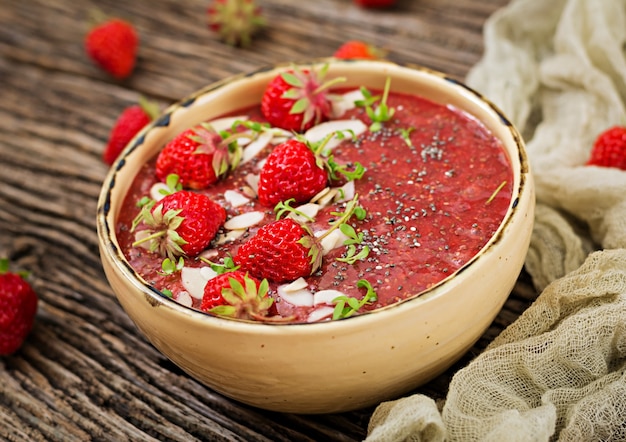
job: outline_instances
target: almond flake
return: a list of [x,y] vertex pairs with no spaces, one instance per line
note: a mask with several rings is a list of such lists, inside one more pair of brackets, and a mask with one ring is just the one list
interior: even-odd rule
[[325,122],[317,125],[305,132],[304,137],[310,142],[317,142],[322,140],[329,135],[338,132],[344,132],[344,137],[340,139],[336,135],[332,137],[324,147],[324,151],[328,151],[339,145],[344,139],[350,139],[353,133],[356,137],[367,130],[367,126],[361,121],[357,119],[350,119],[346,120],[334,120]]
[[292,292],[300,290],[305,288],[309,285],[308,284],[304,278],[302,277],[301,277],[288,284],[283,286],[283,290],[286,292]]
[[248,186],[242,186],[241,190],[244,195],[252,199],[256,197],[257,195],[255,191],[252,187]]
[[347,182],[342,186],[338,190],[335,200],[336,202],[340,202],[349,201],[353,199],[355,195],[355,184],[353,180]]
[[239,192],[234,190],[226,190],[224,193],[224,197],[227,202],[234,208],[240,207],[250,202],[250,199],[246,196]]
[[339,118],[347,111],[355,108],[356,106],[355,102],[357,101],[364,100],[364,97],[360,89],[356,89],[339,96],[337,100],[333,100],[332,105],[332,114],[334,118]]
[[181,271],[181,282],[186,291],[193,297],[200,300],[204,294],[204,288],[208,280],[217,275],[210,267],[192,267],[184,266]]
[[146,229],[147,230],[140,230],[135,233],[135,242],[137,242],[138,247],[141,247],[147,250],[150,250],[150,248],[152,240],[148,241],[142,241],[149,236],[150,236],[150,231]]
[[269,131],[261,133],[257,139],[249,143],[243,151],[241,162],[241,164],[244,164],[252,159],[256,156],[269,144],[273,137],[273,133]]
[[151,186],[149,193],[151,198],[155,201],[159,201],[163,198],[169,193],[171,193],[171,191],[165,183],[161,182],[157,182]]
[[330,187],[327,187],[323,189],[314,196],[312,197],[310,201],[311,203],[315,203],[316,202],[330,191]]
[[185,291],[181,291],[176,295],[175,300],[179,303],[187,307],[192,307],[193,303],[193,301],[189,293]]
[[248,212],[235,216],[224,223],[224,228],[230,230],[237,230],[246,229],[255,225],[259,223],[263,220],[265,216],[264,212],[256,211],[251,211],[253,212]]
[[333,300],[340,296],[346,296],[343,292],[337,290],[331,289],[324,290],[320,290],[314,294],[314,305],[323,304],[333,305]]
[[323,255],[325,255],[335,248],[342,246],[347,239],[349,239],[345,234],[338,229],[331,232],[321,240],[321,246],[323,251]]
[[321,207],[325,207],[333,201],[338,194],[340,192],[335,188],[330,188],[328,192],[320,198],[317,202]]
[[309,307],[313,306],[313,295],[310,291],[306,289],[302,289],[293,291],[286,291],[285,287],[289,286],[289,284],[282,285],[278,286],[277,291],[282,300],[296,306],[302,306]]
[[231,242],[242,236],[246,233],[247,229],[233,229],[235,230],[230,230],[225,233],[220,234],[216,239],[215,242],[216,245],[222,245],[226,243]]
[[333,307],[326,306],[322,306],[314,310],[309,314],[307,318],[307,322],[310,323],[316,322],[332,317],[334,311]]
[[252,190],[254,191],[255,195],[258,194],[258,186],[260,178],[259,174],[254,174],[250,173],[245,176],[245,180]]
[[317,204],[311,203],[307,203],[302,205],[295,208],[296,211],[301,213],[304,215],[299,215],[298,213],[294,212],[289,213],[288,217],[289,217],[299,222],[303,223],[309,221],[309,219],[314,219],[318,213],[321,207]]

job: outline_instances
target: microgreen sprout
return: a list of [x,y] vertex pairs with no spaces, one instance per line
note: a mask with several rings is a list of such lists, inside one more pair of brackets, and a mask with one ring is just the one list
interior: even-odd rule
[[357,280],[357,288],[366,288],[366,293],[361,300],[356,298],[343,295],[337,297],[332,301],[335,305],[332,318],[334,320],[348,318],[358,311],[367,304],[370,304],[376,301],[378,297],[370,282],[364,279]]
[[161,268],[161,274],[166,275],[171,275],[178,271],[181,271],[184,266],[185,262],[182,256],[177,261],[173,259],[166,258],[162,261]]
[[364,235],[363,232],[357,232],[350,224],[342,224],[339,228],[342,233],[348,237],[343,244],[347,246],[346,255],[345,257],[336,258],[336,261],[345,262],[351,265],[360,260],[364,260],[369,254],[370,250],[368,246],[363,246],[357,254],[357,247],[355,246],[362,244]]
[[276,220],[280,219],[286,212],[292,213],[296,215],[304,218],[307,220],[312,222],[314,220],[311,217],[291,206],[292,203],[295,202],[295,198],[291,198],[287,200],[279,202],[274,208],[274,210],[276,213]]
[[161,292],[163,294],[169,298],[173,298],[173,292],[171,290],[167,289],[162,289]]
[[[387,107],[387,99],[389,94],[391,78],[387,76],[382,97],[378,96],[373,96],[370,91],[363,87],[360,90],[365,99],[355,101],[356,106],[365,108],[367,114],[372,122],[369,128],[370,132],[376,132],[382,129],[383,124],[391,119],[395,113],[395,109]],[[373,106],[379,104],[375,107]]]
[[314,142],[309,141],[301,135],[297,135],[298,140],[306,144],[315,156],[318,167],[323,168],[327,170],[332,180],[338,180],[338,174],[343,175],[347,180],[351,181],[362,178],[366,170],[358,161],[350,166],[337,163],[326,147],[330,140],[334,137],[343,141],[349,135],[353,141],[357,140],[354,131],[348,129],[341,131],[334,131],[327,135],[321,140]]
[[507,182],[508,181],[503,181],[496,189],[488,199],[485,203],[485,205],[489,205],[495,198],[499,192],[503,189]]
[[223,258],[223,264],[215,263],[204,257],[200,257],[200,260],[208,264],[209,264],[210,268],[218,274],[228,273],[239,269],[239,265],[238,267],[231,256],[227,256]]
[[413,145],[410,138],[410,134],[415,130],[415,127],[411,127],[404,129],[405,128],[400,129],[401,136],[403,140],[407,145],[409,147],[413,147]]

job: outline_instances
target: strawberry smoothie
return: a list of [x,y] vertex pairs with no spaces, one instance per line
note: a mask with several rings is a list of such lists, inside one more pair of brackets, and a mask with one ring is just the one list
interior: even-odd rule
[[[363,166],[362,176],[352,179],[339,175],[307,202],[291,203],[297,212],[287,211],[282,217],[290,217],[305,225],[312,235],[320,238],[321,263],[311,274],[293,281],[269,281],[269,296],[275,298],[270,311],[273,316],[295,322],[331,321],[339,299],[363,300],[365,295],[375,293],[353,313],[360,314],[412,298],[452,275],[470,261],[496,232],[511,202],[513,175],[508,158],[500,143],[478,120],[454,108],[443,106],[419,97],[390,92],[385,103],[393,112],[392,117],[374,129],[366,107],[353,104],[364,96],[353,90],[339,90],[332,119],[308,129],[303,135],[309,141],[318,141],[328,134],[335,135],[323,148],[323,157],[351,171]],[[137,232],[131,228],[139,212],[136,203],[146,196],[154,198],[161,183],[156,174],[156,158],[144,165],[132,186],[117,224],[117,232],[121,247],[131,266],[137,270],[149,284],[183,304],[199,309],[207,281],[217,276],[215,265],[222,265],[237,257],[238,250],[264,226],[277,218],[275,207],[261,204],[257,196],[259,177],[269,154],[294,133],[283,130],[266,128],[249,139],[239,139],[243,154],[236,167],[206,188],[192,190],[206,195],[226,210],[226,221],[208,247],[197,257],[185,257],[174,271],[164,271],[164,257],[137,244]],[[208,123],[231,128],[234,121],[265,122],[259,107],[254,107]],[[365,211],[362,219],[352,217],[345,223],[351,227],[327,231],[353,201]],[[245,133],[249,126],[236,129]]]

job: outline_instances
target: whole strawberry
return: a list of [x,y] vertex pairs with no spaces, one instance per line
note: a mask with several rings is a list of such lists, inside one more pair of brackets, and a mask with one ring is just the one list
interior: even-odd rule
[[354,3],[361,7],[368,8],[386,8],[395,5],[395,0],[354,0]]
[[129,76],[133,71],[135,66],[139,41],[138,35],[132,24],[120,19],[113,18],[107,20],[91,29],[87,34],[84,41],[86,51],[90,58],[99,66],[115,78],[119,79],[123,79]]
[[619,126],[615,126],[600,134],[594,143],[589,160],[587,161],[587,165],[592,165],[605,167],[618,168],[622,170],[626,170],[626,127]]
[[157,105],[148,101],[142,97],[138,103],[125,108],[119,116],[111,130],[107,144],[103,152],[103,160],[106,164],[111,165],[126,146],[139,131],[156,117],[159,110]]
[[267,319],[274,300],[268,296],[268,284],[266,280],[262,282],[242,271],[236,270],[221,274],[209,280],[206,285],[200,309],[217,315],[240,319],[259,320]]
[[259,203],[269,207],[274,207],[277,203],[294,198],[297,203],[305,203],[326,187],[328,180],[328,174],[322,165],[318,164],[318,160],[312,150],[303,142],[295,139],[291,139],[275,147],[268,157],[260,173],[258,192]]
[[207,10],[209,28],[218,33],[221,39],[226,43],[233,46],[248,46],[251,42],[252,36],[261,28],[266,24],[260,9],[256,4],[254,0],[214,0]]
[[380,59],[385,57],[385,51],[370,44],[357,40],[351,40],[344,43],[337,49],[333,55],[335,58],[346,59]]
[[235,263],[240,266],[240,270],[245,271],[260,279],[266,279],[276,282],[292,281],[300,277],[308,276],[317,270],[320,266],[322,257],[321,248],[316,238],[306,229],[302,225],[290,218],[284,218],[265,225],[259,229],[257,233],[239,248],[235,257]]
[[144,206],[138,219],[148,228],[138,231],[137,235],[141,234],[134,245],[142,245],[148,249],[172,260],[179,256],[195,257],[209,245],[226,219],[225,209],[205,195],[186,190],[181,190],[165,196],[158,202]]
[[169,142],[158,155],[156,163],[156,175],[163,183],[170,174],[177,174],[181,184],[187,189],[204,189],[214,183],[229,171],[229,158],[228,147],[222,143],[222,137],[214,130],[210,126],[198,125],[181,133]]
[[7,259],[0,259],[0,355],[10,355],[19,349],[31,330],[33,325],[37,309],[38,300],[37,296],[30,285],[21,274],[13,273],[9,272],[9,263]]
[[261,101],[261,110],[264,116],[271,125],[290,131],[304,131],[317,124],[328,119],[331,113],[333,96],[328,91],[331,86],[345,80],[344,78],[336,78],[328,82],[323,82],[328,66],[326,65],[320,71],[295,68],[274,77],[267,86]]

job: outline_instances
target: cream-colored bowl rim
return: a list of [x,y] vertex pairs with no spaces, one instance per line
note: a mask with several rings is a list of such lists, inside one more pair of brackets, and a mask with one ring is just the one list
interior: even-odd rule
[[[463,283],[465,273],[476,267],[486,254],[494,253],[500,237],[506,233],[516,213],[515,209],[524,194],[532,190],[526,187],[530,172],[527,157],[521,135],[499,108],[478,92],[459,81],[442,73],[422,66],[381,61],[319,59],[319,60],[285,63],[266,67],[247,73],[232,76],[213,83],[168,107],[161,116],[141,130],[128,145],[110,169],[104,180],[97,206],[97,228],[102,254],[106,254],[115,267],[151,304],[168,308],[191,319],[203,321],[212,327],[227,328],[243,332],[275,334],[285,327],[289,327],[289,333],[308,333],[323,330],[336,329],[338,333],[354,326],[366,326],[370,323],[378,322],[394,314],[397,309],[413,308],[418,304],[423,304],[436,297],[445,295],[449,288]],[[510,140],[502,140],[503,144],[514,143],[518,156],[514,157],[507,151],[513,170],[514,182],[509,208],[496,232],[477,254],[456,271],[432,287],[406,299],[370,312],[339,320],[310,323],[269,323],[221,318],[183,305],[166,296],[146,282],[130,265],[121,252],[115,233],[115,221],[110,210],[111,194],[119,174],[125,166],[127,157],[143,142],[143,138],[151,131],[160,126],[166,126],[173,114],[190,106],[200,99],[207,99],[222,88],[237,85],[240,81],[277,70],[284,70],[294,65],[318,67],[325,63],[344,68],[353,67],[357,69],[382,66],[390,73],[409,71],[411,76],[419,77],[421,81],[452,90],[462,96],[465,101],[471,102],[483,113],[504,127],[503,135]]]

